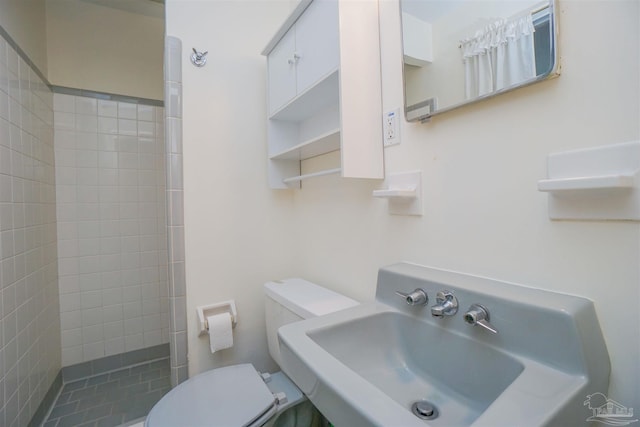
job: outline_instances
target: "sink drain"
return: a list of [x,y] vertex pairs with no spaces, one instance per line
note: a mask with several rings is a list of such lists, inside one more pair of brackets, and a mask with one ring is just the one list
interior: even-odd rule
[[429,402],[425,401],[418,401],[413,404],[411,409],[413,414],[422,419],[428,420],[432,420],[438,417],[438,410],[434,405]]

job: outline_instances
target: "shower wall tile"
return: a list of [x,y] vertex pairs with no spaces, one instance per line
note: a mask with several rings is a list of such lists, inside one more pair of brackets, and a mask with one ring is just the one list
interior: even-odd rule
[[[61,367],[60,323],[56,234],[55,184],[53,133],[53,93],[9,43],[0,36],[0,426],[27,426],[55,379]],[[75,129],[75,117],[63,117],[61,128]],[[73,182],[77,177],[63,174],[59,179],[63,183]],[[70,254],[75,248],[66,245],[63,249]],[[73,283],[66,283],[65,292],[73,288]],[[65,104],[60,106],[63,112],[70,107]],[[71,342],[77,337],[69,336]]]
[[182,152],[182,88],[181,57],[182,47],[181,40],[174,37],[166,37],[165,42],[165,119],[166,131],[162,131],[157,127],[157,133],[164,132],[166,148],[166,206],[168,230],[167,234],[168,278],[168,303],[170,327],[171,381],[173,387],[188,379],[187,358],[186,321],[186,300],[185,295],[186,289],[185,272],[183,194]]
[[[160,107],[55,93],[53,99],[55,119],[55,158],[59,159],[56,171],[57,184],[58,247],[59,253],[61,326],[62,330],[62,367],[121,353],[155,346],[169,341],[165,195],[165,152],[163,134],[157,134],[156,129],[164,126],[164,109]],[[167,316],[160,315],[163,305],[167,310]]]

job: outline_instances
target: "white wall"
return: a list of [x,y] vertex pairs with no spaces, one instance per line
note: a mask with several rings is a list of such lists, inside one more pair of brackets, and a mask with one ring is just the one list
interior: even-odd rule
[[[150,12],[145,14],[144,10],[136,9],[138,13],[116,8],[121,2],[116,2],[113,7],[107,7],[94,0],[46,0],[48,67],[48,80],[54,85],[159,100],[163,99],[163,70],[164,20],[161,15],[162,5],[149,1],[134,3],[145,6]],[[154,14],[155,9],[160,9],[160,14]]]
[[[638,3],[634,1],[560,1],[561,77],[434,118],[428,125],[402,123],[402,144],[385,150],[386,172],[422,169],[426,214],[419,218],[388,216],[386,202],[370,197],[381,182],[343,181],[333,176],[305,182],[304,188],[289,195],[266,189],[264,125],[264,60],[256,56],[287,11],[277,2],[168,2],[168,33],[182,38],[185,48],[193,46],[214,52],[204,70],[184,64],[185,213],[189,328],[194,328],[194,305],[236,297],[240,317],[236,349],[217,357],[206,353],[207,342],[189,330],[190,372],[196,373],[225,362],[258,361],[261,369],[266,349],[262,334],[260,283],[269,278],[298,274],[361,300],[373,299],[377,269],[384,264],[405,260],[587,297],[594,299],[612,360],[610,397],[629,407],[640,407],[639,367],[640,341],[640,225],[632,222],[593,222],[549,221],[546,210],[546,195],[536,190],[536,181],[546,176],[546,155],[551,152],[640,139],[639,54]],[[381,26],[384,111],[402,106],[400,26],[397,0],[381,0]]]
[[[268,190],[266,178],[266,63],[260,52],[292,8],[289,1],[233,1],[167,0],[167,34],[181,39],[183,48],[183,158],[189,366],[191,375],[213,367],[242,360],[252,362],[260,369],[272,369],[273,365],[266,352],[262,287],[264,282],[291,274],[291,259],[293,236],[291,194]],[[234,349],[212,355],[208,350],[208,340],[198,337],[195,306],[231,299],[236,299],[239,319],[234,335]],[[188,59],[192,48],[209,52],[207,65],[202,68],[194,67]]]

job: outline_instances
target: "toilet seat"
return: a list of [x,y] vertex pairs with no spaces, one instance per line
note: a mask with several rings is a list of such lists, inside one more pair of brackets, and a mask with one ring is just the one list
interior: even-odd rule
[[201,427],[228,426],[246,427],[254,425],[260,425],[274,414],[278,408],[278,402],[259,374],[251,364],[240,364],[212,370],[195,376],[177,386],[164,396],[152,409],[145,422],[145,427]]

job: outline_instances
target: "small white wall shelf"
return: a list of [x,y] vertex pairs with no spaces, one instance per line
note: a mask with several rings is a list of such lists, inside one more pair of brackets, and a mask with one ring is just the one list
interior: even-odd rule
[[389,200],[389,213],[397,215],[415,215],[419,216],[423,214],[422,205],[422,198],[421,171],[404,172],[389,174],[384,184],[385,188],[378,190],[374,190],[372,196],[378,198],[385,198]]
[[616,220],[640,220],[640,141],[623,143],[551,154],[548,157],[548,179],[538,180],[538,190],[549,194],[549,216],[553,219]]

